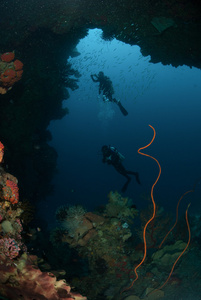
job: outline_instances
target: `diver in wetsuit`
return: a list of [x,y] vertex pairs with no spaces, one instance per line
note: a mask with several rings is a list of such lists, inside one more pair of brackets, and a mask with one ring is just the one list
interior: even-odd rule
[[122,164],[122,161],[126,158],[120,153],[119,153],[115,147],[104,145],[101,150],[103,155],[103,160],[102,158],[103,163],[107,163],[109,165],[113,165],[117,172],[118,172],[125,177],[126,177],[127,180],[122,189],[122,192],[125,192],[131,179],[131,178],[128,174],[134,175],[138,184],[141,184],[139,179],[139,175],[138,172],[135,172],[126,170]]
[[95,82],[99,82],[99,94],[103,93],[103,101],[106,102],[108,101],[116,103],[119,107],[122,113],[126,116],[128,113],[124,107],[122,106],[121,102],[113,98],[114,91],[113,87],[112,82],[109,77],[105,76],[103,72],[101,71],[100,71],[97,76],[96,74],[90,75],[94,83]]

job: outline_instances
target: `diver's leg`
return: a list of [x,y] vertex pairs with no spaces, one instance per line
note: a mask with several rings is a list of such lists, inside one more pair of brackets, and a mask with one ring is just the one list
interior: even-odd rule
[[131,180],[131,177],[127,176],[127,180],[123,187],[122,187],[121,191],[124,192],[127,190],[128,185]]
[[131,174],[135,176],[136,178],[137,183],[140,184],[141,184],[139,177],[139,173],[137,172],[129,171],[125,171],[128,173],[126,174]]
[[116,100],[114,97],[111,101],[117,104],[119,107],[124,116],[128,115],[128,113],[124,107],[122,105],[120,101],[121,100]]
[[126,177],[127,181],[126,182],[122,188],[121,191],[124,192],[127,190],[128,185],[131,180],[131,177],[127,175],[127,171],[125,169],[122,164],[120,166],[122,167],[118,169],[120,170],[117,170],[119,173],[125,177]]
[[120,101],[118,102],[117,103],[117,104],[119,107],[121,111],[124,116],[127,116],[128,114],[127,110],[123,107]]

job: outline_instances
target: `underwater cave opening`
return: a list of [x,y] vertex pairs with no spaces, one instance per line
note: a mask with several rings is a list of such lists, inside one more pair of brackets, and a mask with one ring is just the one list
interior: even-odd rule
[[[58,171],[53,182],[55,191],[45,203],[39,204],[42,216],[54,227],[54,216],[57,206],[81,204],[88,210],[92,211],[98,206],[107,204],[107,195],[110,190],[119,191],[126,180],[110,166],[102,165],[101,150],[103,144],[115,146],[125,157],[124,164],[127,169],[138,171],[140,175],[141,185],[132,180],[124,196],[131,198],[139,210],[150,204],[150,188],[157,175],[157,167],[152,161],[140,157],[137,153],[138,148],[150,141],[152,135],[147,124],[153,125],[156,130],[156,140],[149,150],[160,162],[162,167],[162,175],[155,191],[156,203],[174,212],[175,204],[182,193],[193,185],[194,181],[200,176],[199,169],[200,158],[198,154],[199,143],[196,139],[199,135],[200,121],[199,113],[201,106],[199,96],[201,89],[199,81],[200,70],[184,66],[176,68],[169,66],[165,66],[160,63],[152,64],[149,57],[143,57],[138,46],[132,46],[115,39],[107,41],[102,39],[102,29],[90,29],[87,36],[80,40],[76,48],[76,54],[69,58],[67,62],[76,72],[70,77],[78,80],[79,88],[69,92],[70,98],[63,102],[63,106],[69,108],[69,114],[60,120],[51,122],[49,129],[53,137],[50,143],[58,152]],[[90,77],[91,74],[96,74],[101,71],[112,80],[115,98],[120,99],[128,111],[128,116],[124,117],[114,103],[104,103],[98,92],[98,84],[93,82]],[[196,149],[191,146],[197,144]]]

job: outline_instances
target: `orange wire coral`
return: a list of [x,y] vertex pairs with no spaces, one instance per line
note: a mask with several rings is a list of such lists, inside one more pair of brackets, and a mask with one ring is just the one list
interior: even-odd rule
[[172,274],[177,263],[181,257],[187,249],[190,243],[191,235],[189,223],[188,218],[188,209],[190,205],[189,203],[188,206],[186,210],[185,216],[188,230],[189,238],[188,236],[188,241],[186,246],[179,256],[178,256],[173,265],[170,272],[168,277],[164,283],[157,289],[150,293],[150,294],[158,290],[163,288],[166,285],[170,278]]
[[[138,149],[138,153],[145,156],[149,157],[156,161],[157,165],[158,163],[159,171],[158,176],[151,189],[151,198],[153,206],[153,211],[152,215],[146,223],[143,230],[144,253],[143,257],[141,261],[134,269],[135,276],[136,276],[129,287],[124,289],[121,293],[131,288],[136,280],[138,279],[138,276],[137,269],[142,265],[146,258],[147,254],[147,248],[146,231],[149,224],[155,219],[156,215],[156,204],[154,200],[153,194],[153,190],[160,177],[161,173],[161,167],[157,159],[150,155],[142,152],[140,151],[150,146],[153,142],[155,138],[156,134],[154,127],[153,128],[150,124],[149,126],[153,129],[154,133],[153,138],[149,144],[143,147]],[[189,223],[188,218],[188,209],[190,205],[191,204],[189,204],[186,210],[186,215],[185,213],[187,227],[188,229],[188,241],[185,248],[183,250],[180,254],[175,261],[165,282],[158,288],[146,295],[149,295],[164,287],[166,285],[170,278],[172,274],[177,263],[187,249],[190,243],[191,235]],[[174,224],[164,238],[159,247],[160,248],[166,239],[167,237],[174,228],[176,226],[178,219],[178,213],[179,205],[184,196],[189,193],[194,192],[197,182],[196,182],[192,190],[190,190],[184,193],[180,198],[177,204],[176,213],[176,220]]]
[[180,198],[177,204],[176,213],[176,219],[174,224],[166,235],[162,241],[159,246],[160,249],[162,245],[167,238],[168,236],[172,231],[175,227],[178,221],[178,213],[179,205],[182,199],[185,195],[189,193],[194,192],[194,190],[190,190],[186,192],[185,192]]
[[[146,258],[147,253],[147,249],[146,232],[148,225],[153,221],[156,216],[156,206],[153,195],[153,190],[160,177],[161,173],[161,167],[157,159],[149,155],[142,152],[140,151],[150,146],[153,142],[155,138],[156,132],[155,134],[155,130],[150,124],[149,126],[153,129],[154,133],[153,137],[150,143],[147,145],[138,149],[138,153],[145,156],[149,157],[156,161],[156,164],[157,162],[159,168],[159,172],[156,180],[152,186],[151,191],[151,198],[153,206],[153,211],[152,215],[146,223],[143,230],[144,253],[143,257],[140,263],[134,268],[134,272],[136,277],[132,282],[130,286],[122,291],[123,292],[131,288],[136,280],[138,279],[138,276],[137,269],[142,265]],[[184,254],[188,247],[190,243],[191,235],[189,223],[188,218],[188,209],[190,205],[191,204],[189,204],[186,210],[186,214],[185,215],[188,231],[189,236],[188,241],[186,246],[177,258],[174,263],[172,267],[168,277],[164,283],[157,289],[148,294],[151,294],[165,286],[169,280],[172,274],[177,263],[183,254]],[[178,211],[179,205],[182,199],[185,195],[194,191],[197,183],[196,182],[193,189],[186,192],[181,196],[178,202],[176,210],[176,220],[174,224],[161,243],[159,247],[160,248],[164,242],[167,237],[174,228],[176,226],[178,219]]]
[[159,168],[159,172],[157,178],[152,186],[151,191],[151,196],[153,207],[153,212],[151,217],[147,222],[144,227],[143,234],[144,250],[144,254],[142,259],[140,263],[134,268],[134,272],[136,276],[136,278],[134,279],[129,287],[123,290],[123,292],[131,288],[136,280],[138,279],[138,275],[137,270],[143,263],[145,260],[147,253],[147,248],[146,235],[146,231],[147,227],[151,221],[155,218],[156,212],[156,205],[154,200],[153,193],[154,188],[160,177],[161,173],[161,167],[157,159],[149,155],[142,152],[140,151],[150,146],[153,142],[155,138],[156,133],[154,127],[153,128],[150,124],[149,126],[153,129],[154,134],[152,139],[150,143],[147,145],[138,149],[138,153],[140,154],[151,158],[157,162]]

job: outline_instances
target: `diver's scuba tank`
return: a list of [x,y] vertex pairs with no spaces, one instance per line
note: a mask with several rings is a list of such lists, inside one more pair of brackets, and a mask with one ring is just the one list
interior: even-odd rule
[[121,161],[123,161],[125,158],[119,151],[118,154],[118,155]]
[[120,160],[122,161],[126,158],[114,147],[110,146],[110,149],[117,154]]

